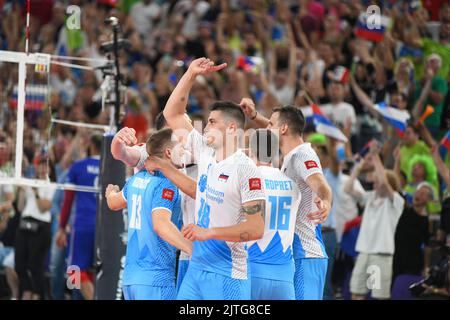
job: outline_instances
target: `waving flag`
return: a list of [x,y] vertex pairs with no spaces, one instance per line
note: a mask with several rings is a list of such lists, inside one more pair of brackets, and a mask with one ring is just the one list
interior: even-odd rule
[[334,71],[333,76],[332,75],[333,80],[337,81],[343,84],[347,84],[349,82],[350,76],[350,70],[342,66],[337,66]]
[[242,55],[237,58],[237,66],[238,68],[243,70],[246,72],[252,72],[256,74],[258,74],[262,67],[263,67],[264,61],[262,58],[253,56],[248,56]]
[[347,142],[348,140],[346,136],[342,133],[340,129],[335,126],[329,119],[325,117],[320,109],[316,104],[312,104],[313,119],[316,130],[318,132],[343,142]]
[[[27,85],[26,88],[25,106],[25,110],[41,110],[45,107],[48,94],[48,87],[45,85]],[[10,108],[17,108],[18,98],[18,87],[14,85],[12,94],[9,100],[9,104]]]
[[450,129],[445,135],[441,141],[440,144],[444,146],[449,152],[450,150]]
[[[373,18],[372,15],[368,15],[368,14],[364,12],[359,15],[357,28],[355,34],[357,37],[365,39],[370,41],[379,42],[383,40],[386,31],[390,25],[391,21],[389,17],[382,15],[378,15],[378,19],[375,19],[375,21],[368,21],[368,17]],[[376,21],[380,24],[374,25]]]
[[400,110],[392,107],[387,106],[384,102],[383,103],[375,104],[374,107],[376,111],[380,113],[387,122],[394,127],[395,130],[400,137],[403,137],[405,131],[407,126],[407,121],[409,120],[410,116],[408,112],[404,110]]

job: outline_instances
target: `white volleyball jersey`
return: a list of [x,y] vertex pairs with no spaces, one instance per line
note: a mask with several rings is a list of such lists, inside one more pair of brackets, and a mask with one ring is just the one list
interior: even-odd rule
[[298,212],[295,231],[293,251],[294,249],[294,259],[305,258],[327,258],[327,256],[321,234],[321,225],[317,225],[307,218],[307,214],[317,211],[318,209],[314,202],[317,195],[307,184],[306,179],[310,176],[317,173],[323,174],[319,158],[309,143],[304,143],[291,150],[284,158],[281,171],[290,178],[295,181],[301,193],[301,201]]
[[[232,155],[221,161],[217,162],[214,155],[214,150],[206,145],[204,138],[199,132],[194,129],[188,135],[186,147],[193,155],[198,165],[198,174],[195,213],[195,220],[197,225],[204,228],[226,227],[235,225],[245,220],[245,214],[242,210],[242,204],[256,200],[265,200],[265,196],[260,173],[252,160],[239,150]],[[194,241],[193,246],[193,252],[190,263],[190,267],[221,274],[236,279],[248,279],[248,255],[245,242],[229,242],[217,240],[209,240],[207,241]]]
[[251,264],[251,273],[253,277],[292,282],[294,277],[294,271],[295,271],[292,248],[296,223],[296,218],[301,198],[300,191],[295,182],[284,174],[277,168],[265,166],[258,167],[262,177],[266,196],[265,225],[264,237],[260,240],[248,242],[249,259]]

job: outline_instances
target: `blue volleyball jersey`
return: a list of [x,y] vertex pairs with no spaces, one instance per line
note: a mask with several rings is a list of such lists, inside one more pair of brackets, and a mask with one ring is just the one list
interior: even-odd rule
[[131,177],[125,185],[122,191],[124,197],[127,202],[128,216],[128,240],[125,267],[122,285],[175,286],[175,274],[176,248],[160,238],[154,230],[152,218],[152,212],[157,209],[166,210],[171,213],[171,220],[179,229],[181,225],[181,211],[179,190],[161,173],[157,172],[153,175],[143,169]]
[[[97,200],[96,193],[90,192],[85,192],[77,191],[75,194],[75,207],[76,212],[74,220],[74,228],[80,230],[91,230],[95,229],[97,205]],[[74,162],[70,168],[67,177],[67,182],[77,185],[92,187],[98,186],[98,177],[100,169],[100,156],[95,157],[90,157]]]

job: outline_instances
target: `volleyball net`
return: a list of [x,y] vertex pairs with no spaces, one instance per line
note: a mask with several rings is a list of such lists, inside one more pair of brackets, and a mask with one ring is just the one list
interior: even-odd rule
[[[58,173],[65,170],[75,161],[87,156],[87,147],[91,135],[114,131],[114,127],[110,120],[109,112],[102,102],[105,98],[100,89],[86,87],[85,95],[75,90],[76,76],[97,78],[90,58],[58,56],[40,53],[27,53],[7,51],[0,51],[0,90],[0,184],[20,185],[33,187],[52,186],[57,188],[77,191],[98,192],[98,187],[89,187],[65,183],[57,179]],[[109,60],[98,59],[97,63],[108,63]],[[97,101],[93,101],[92,95],[97,96]]]

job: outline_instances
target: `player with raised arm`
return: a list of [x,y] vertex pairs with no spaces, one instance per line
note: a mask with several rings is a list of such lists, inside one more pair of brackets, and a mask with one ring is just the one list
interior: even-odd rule
[[277,135],[267,129],[257,129],[255,133],[251,135],[249,144],[250,156],[257,165],[262,177],[266,195],[265,231],[262,239],[248,243],[252,285],[251,294],[252,300],[295,300],[294,277],[295,270],[292,247],[294,236],[296,218],[301,198],[301,194],[295,182],[282,173],[279,168],[273,166],[278,158],[279,146]]
[[[180,196],[178,190],[162,173],[157,171],[152,174],[143,169],[131,177],[125,185],[122,191],[116,185],[108,185],[106,192],[107,205],[113,210],[118,210],[127,207],[129,216],[128,241],[123,282],[123,292],[126,300],[167,300],[176,298],[175,277],[175,247],[190,255],[192,250],[192,245],[190,241],[184,238],[179,229],[181,225],[181,219]],[[147,153],[164,157],[176,165],[180,165],[180,154],[176,151],[179,144],[171,129],[163,129],[152,134],[146,143]]]
[[196,223],[183,227],[183,233],[186,238],[193,241],[193,252],[189,266],[177,297],[179,299],[250,299],[251,284],[248,277],[248,254],[244,242],[260,239],[264,232],[264,221],[262,215],[264,211],[265,199],[261,178],[256,166],[251,159],[238,149],[238,132],[244,128],[245,116],[239,106],[231,102],[216,102],[212,105],[207,125],[204,130],[205,136],[201,135],[184,116],[189,93],[197,76],[222,70],[226,65],[215,66],[209,59],[201,58],[192,62],[172,93],[163,112],[168,124],[178,136],[186,136],[186,148],[193,156],[194,160],[198,165],[198,177],[197,182],[179,171],[166,160],[151,156],[154,167],[160,170],[183,191],[196,199]]
[[240,104],[245,114],[259,126],[267,128],[277,133],[280,141],[280,151],[284,158],[281,171],[295,181],[301,192],[301,201],[297,217],[294,240],[294,257],[296,269],[294,279],[296,300],[322,300],[327,268],[327,257],[321,234],[321,225],[327,218],[332,204],[332,192],[323,174],[318,156],[309,143],[305,143],[302,137],[305,124],[305,119],[300,109],[290,106],[275,108],[269,120],[258,113],[252,100],[244,97]]
[[[136,133],[133,128],[124,127],[116,133],[112,141],[111,147],[111,151],[114,158],[123,162],[127,165],[135,168],[136,172],[143,169],[148,155],[145,144],[137,144]],[[180,190],[182,217],[183,225],[188,225],[194,222],[195,212],[195,200],[181,191]],[[179,289],[189,264],[190,256],[183,251],[180,251],[178,261],[177,278],[176,276],[177,286],[177,290]],[[183,151],[182,158],[182,166],[180,170],[192,178],[197,180],[197,165],[191,162],[188,153]],[[155,127],[157,131],[168,127],[162,112],[160,112],[155,119]],[[186,118],[190,121],[189,117],[185,114]]]

